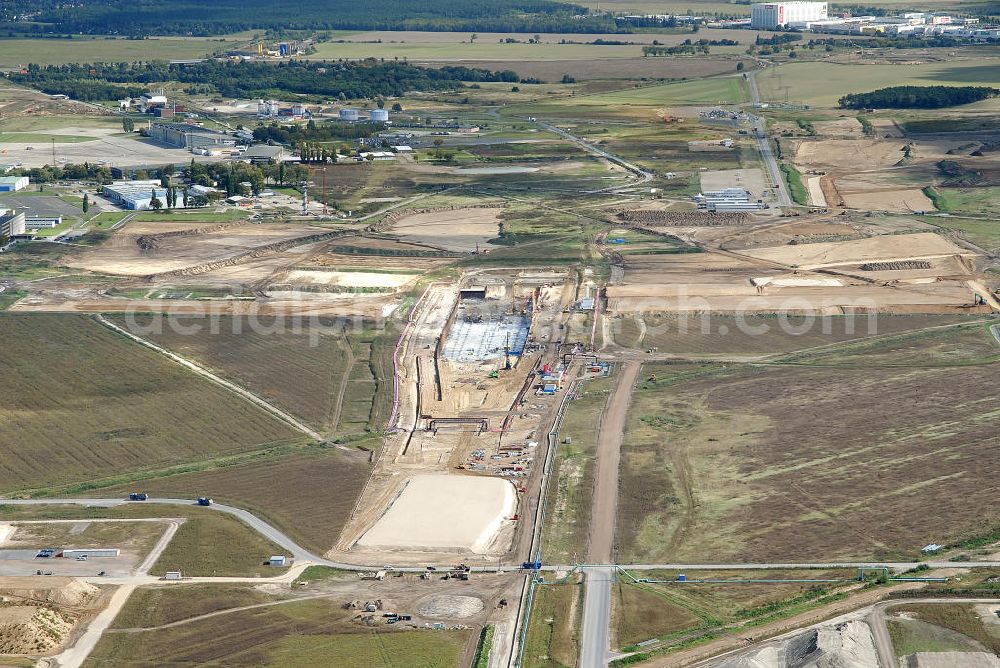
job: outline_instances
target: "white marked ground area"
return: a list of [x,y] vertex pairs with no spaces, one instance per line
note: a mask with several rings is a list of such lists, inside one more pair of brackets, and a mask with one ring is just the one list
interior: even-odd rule
[[516,494],[511,482],[495,477],[426,474],[411,477],[384,515],[356,543],[363,548],[429,552],[455,552],[481,554],[502,553],[509,546],[501,544],[504,524],[516,511]]
[[528,318],[521,316],[508,316],[478,322],[462,320],[456,320],[450,330],[443,349],[443,359],[462,362],[475,362],[501,358],[509,344],[510,353],[519,355],[523,350],[527,339],[530,323]]

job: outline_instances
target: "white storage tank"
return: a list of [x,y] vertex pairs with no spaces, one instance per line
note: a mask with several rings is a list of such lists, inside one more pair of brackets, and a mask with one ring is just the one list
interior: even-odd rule
[[384,109],[372,109],[369,114],[370,120],[372,122],[388,122],[389,118],[389,112]]
[[359,120],[359,111],[356,109],[348,108],[344,108],[339,111],[339,116],[340,120],[345,121],[355,121]]

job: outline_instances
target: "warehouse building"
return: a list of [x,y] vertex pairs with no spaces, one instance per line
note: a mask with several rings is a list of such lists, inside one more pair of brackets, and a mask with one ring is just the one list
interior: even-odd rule
[[12,192],[21,190],[29,185],[29,177],[25,176],[5,176],[0,178],[0,192]]
[[755,29],[775,29],[793,23],[820,21],[828,18],[828,2],[796,2],[756,3],[751,6],[751,19],[750,28]]
[[190,150],[205,149],[209,150],[235,146],[237,142],[235,138],[226,134],[207,129],[197,125],[186,123],[151,123],[149,130],[150,137],[155,141],[179,148],[186,148]]
[[147,210],[152,208],[151,204],[154,197],[159,200],[165,208],[167,190],[161,187],[159,180],[141,180],[139,181],[119,181],[102,187],[102,194],[117,205],[130,210]]

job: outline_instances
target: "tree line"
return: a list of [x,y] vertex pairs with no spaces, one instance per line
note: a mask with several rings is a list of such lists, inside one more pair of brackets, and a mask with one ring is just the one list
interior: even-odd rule
[[982,86],[895,86],[864,93],[852,93],[839,98],[840,108],[861,109],[892,108],[940,108],[972,103],[1000,95],[1000,89]]
[[405,62],[368,59],[360,62],[286,61],[278,63],[212,60],[189,64],[170,64],[165,62],[73,64],[44,66],[30,65],[22,72],[13,72],[7,76],[15,82],[36,88],[48,94],[64,94],[81,101],[112,100],[125,96],[136,97],[154,83],[172,81],[192,85],[211,86],[220,96],[250,98],[281,97],[290,94],[315,99],[360,99],[403,95],[410,91],[442,91],[462,87],[463,82],[520,82],[516,72],[452,66],[436,68],[417,66]]
[[168,4],[158,0],[91,0],[85,3],[68,3],[61,0],[7,0],[0,8],[0,29],[30,34],[48,32],[140,36],[165,34],[206,36],[253,30],[409,30],[553,33],[566,32],[604,33],[621,31],[612,17],[602,14],[589,15],[586,6],[552,0],[427,0],[417,3],[407,0],[319,0],[290,6],[268,0],[177,0]]
[[656,45],[644,46],[642,50],[644,56],[655,56],[653,57],[687,54],[694,54],[698,53],[709,54],[711,46],[735,46],[739,44],[737,40],[725,39],[714,40],[702,39],[694,41],[690,39],[686,39],[680,45],[672,46],[660,46]]

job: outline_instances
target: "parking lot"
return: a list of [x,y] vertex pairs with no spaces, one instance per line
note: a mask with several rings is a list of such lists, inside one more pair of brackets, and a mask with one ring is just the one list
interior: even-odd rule
[[43,574],[57,576],[93,576],[103,571],[110,577],[127,576],[135,566],[134,559],[124,553],[118,558],[90,557],[82,562],[72,558],[50,557],[46,558],[38,557],[39,549],[0,549],[0,576],[21,576],[36,575],[40,569]]
[[[10,193],[12,194],[0,196],[0,207],[11,208],[24,211],[27,217],[51,217],[62,216],[64,220],[82,220],[84,215],[81,206],[66,202],[54,195],[29,194]],[[88,216],[96,212],[92,210]]]

